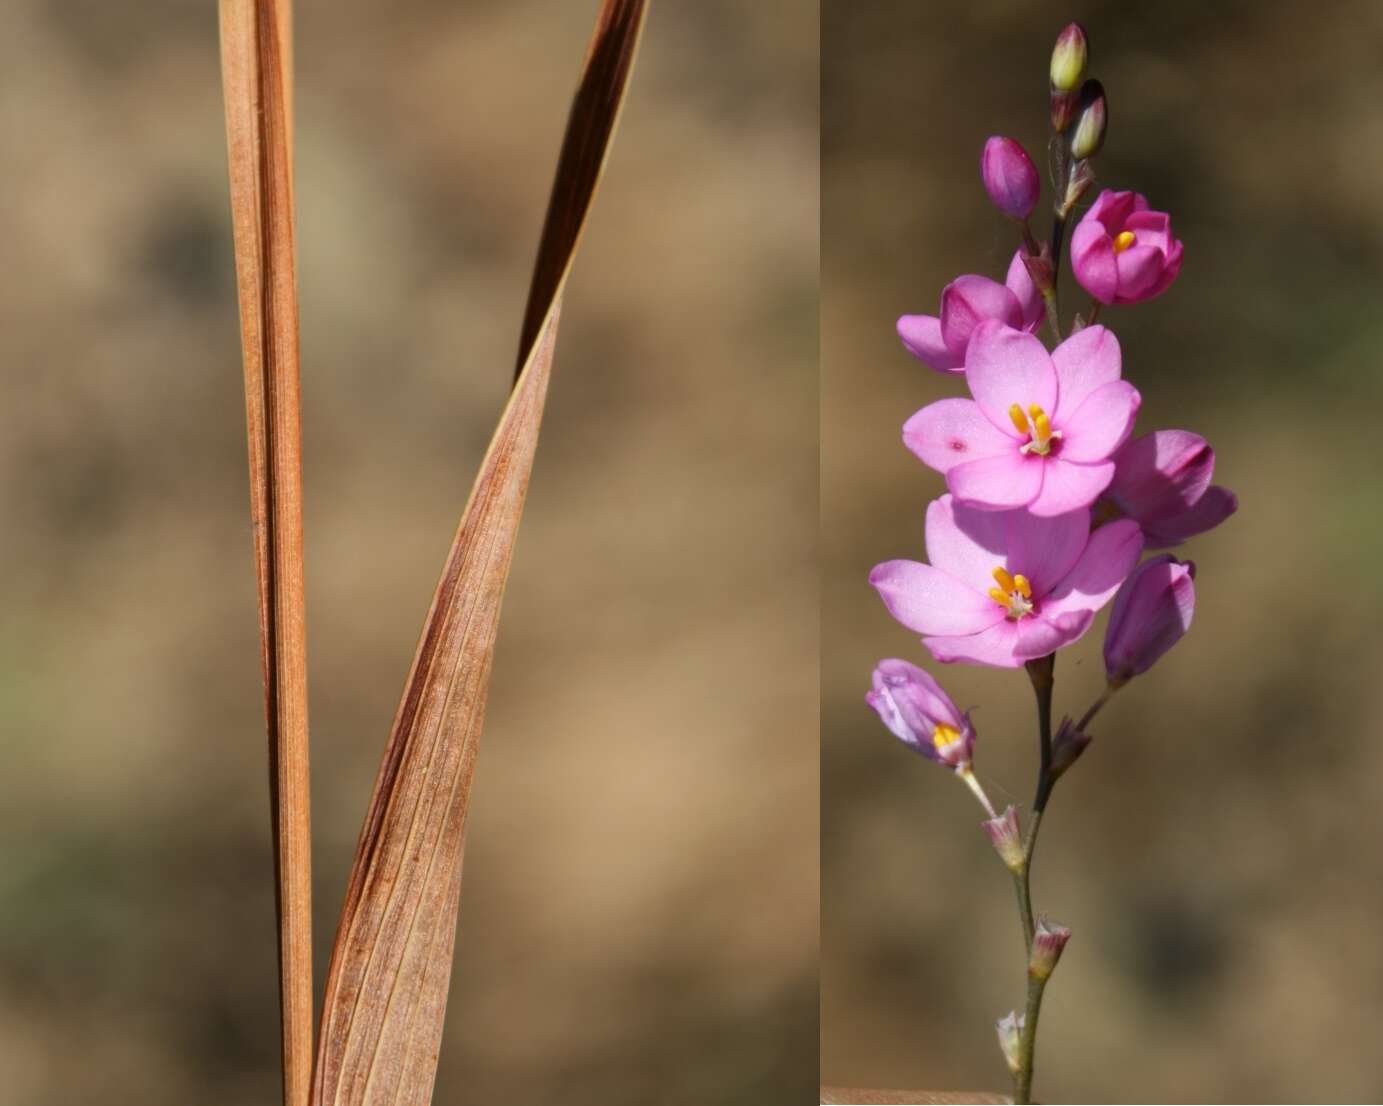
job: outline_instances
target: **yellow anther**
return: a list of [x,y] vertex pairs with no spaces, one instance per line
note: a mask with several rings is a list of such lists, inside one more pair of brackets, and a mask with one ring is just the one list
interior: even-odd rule
[[1015,574],[1013,577],[1014,584],[1018,592],[1026,599],[1030,599],[1032,594],[1032,590],[1030,582],[1023,574]]
[[1134,232],[1126,230],[1116,236],[1113,243],[1113,248],[1116,255],[1128,249],[1136,243],[1136,236]]
[[1009,573],[1003,566],[994,567],[992,574],[995,581],[1006,595],[1016,589],[1016,582],[1014,576]]
[[960,731],[945,723],[936,723],[932,737],[934,746],[939,750],[943,750],[947,746],[958,740],[961,736]]
[[1049,417],[1040,407],[1034,405],[1032,409],[1032,421],[1034,429],[1034,441],[1045,442],[1052,437],[1052,429]]
[[999,587],[989,589],[988,595],[997,603],[1006,609],[1010,607],[1010,594]]
[[1008,412],[1012,422],[1016,429],[1020,434],[1028,434],[1030,429],[1027,417],[1024,413],[1021,405],[1014,403],[1010,407]]

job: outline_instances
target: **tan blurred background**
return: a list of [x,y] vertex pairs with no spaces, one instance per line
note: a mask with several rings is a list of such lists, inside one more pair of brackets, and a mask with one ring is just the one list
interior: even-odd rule
[[[472,812],[454,983],[437,1102],[670,1103],[812,1101],[817,1061],[817,14],[814,0],[769,5],[654,3],[629,103],[565,304],[553,391],[508,596]],[[248,521],[244,428],[214,4],[188,1],[10,0],[0,36],[0,242],[0,558],[4,576],[0,647],[0,1102],[35,1106],[95,1102],[264,1104],[278,1094],[276,984],[262,709]],[[298,154],[319,987],[363,810],[437,574],[509,381],[526,286],[569,101],[597,6],[596,1],[309,3],[298,3]]]
[[[1055,792],[1034,872],[1036,904],[1076,931],[1050,988],[1039,1048],[1037,1094],[1043,1102],[1378,1102],[1383,1091],[1377,1022],[1383,1001],[1383,752],[1375,683],[1383,658],[1375,623],[1383,606],[1377,457],[1383,263],[1383,11],[1376,4],[828,3],[823,20],[823,1067],[827,1079],[858,1084],[1007,1089],[991,1021],[1022,1001],[1023,965],[1010,883],[978,829],[978,809],[962,787],[894,742],[861,700],[879,656],[926,657],[916,637],[892,623],[864,579],[876,561],[922,554],[923,508],[943,484],[901,447],[899,426],[920,405],[962,388],[907,357],[892,334],[898,313],[935,311],[942,284],[963,271],[1001,276],[1016,243],[983,194],[976,167],[985,136],[1008,132],[1036,154],[1045,148],[1045,73],[1051,41],[1067,19],[1085,22],[1110,100],[1110,132],[1098,175],[1112,187],[1136,187],[1171,214],[1187,249],[1182,277],[1160,301],[1106,313],[1145,401],[1139,429],[1179,425],[1204,433],[1219,450],[1218,479],[1240,492],[1241,512],[1219,531],[1184,547],[1199,566],[1199,606],[1191,635],[1100,717],[1095,745]],[[939,673],[962,705],[977,704],[979,772],[996,799],[1030,803],[1036,750],[1029,689],[1023,674],[955,666]],[[1057,707],[1080,712],[1100,688],[1103,617],[1090,637],[1058,658]]]

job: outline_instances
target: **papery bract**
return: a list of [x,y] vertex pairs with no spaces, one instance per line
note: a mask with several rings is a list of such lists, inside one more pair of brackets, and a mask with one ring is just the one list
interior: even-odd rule
[[1041,296],[1031,280],[1021,249],[1013,256],[1003,285],[982,275],[968,274],[958,277],[943,289],[939,316],[905,315],[897,320],[897,333],[907,351],[934,370],[959,374],[963,372],[969,342],[976,327],[986,320],[995,319],[1026,332],[1033,332],[1040,324],[1044,310]]
[[1161,554],[1140,564],[1121,587],[1114,601],[1104,644],[1104,657],[1107,677],[1111,685],[1120,686],[1129,679],[1146,671],[1181,639],[1191,624],[1195,602],[1194,584],[1195,566],[1190,562],[1180,562],[1170,554]]
[[957,770],[966,769],[972,761],[975,733],[967,714],[961,712],[933,677],[918,666],[901,659],[885,659],[874,669],[872,689],[864,697],[893,734],[922,755]]
[[923,636],[923,642],[939,662],[959,661],[1014,668],[1077,640],[1088,630],[1096,612],[1108,602],[1136,564],[1143,545],[1137,524],[1120,520],[1090,532],[1090,512],[1083,510],[1045,519],[1025,511],[987,512],[965,507],[946,494],[927,506],[926,548],[930,564],[898,559],[875,566],[869,578],[895,619]]
[[1040,193],[1040,180],[1036,166],[1021,144],[1011,138],[996,135],[988,138],[982,150],[981,165],[982,182],[992,202],[1006,216],[1020,222],[1027,219],[1036,206]]
[[1126,517],[1138,522],[1143,531],[1147,548],[1169,547],[1217,526],[1237,510],[1237,496],[1224,487],[1211,485],[1215,460],[1214,450],[1202,436],[1183,430],[1159,430],[1127,441],[1113,457],[1116,473],[1095,507],[1097,518]]
[[1139,193],[1104,190],[1076,227],[1071,238],[1071,265],[1077,281],[1097,300],[1104,304],[1130,304],[1154,298],[1164,292],[1180,271],[1184,245],[1172,235],[1170,217],[1166,213],[1150,210],[1147,199]]
[[994,510],[1025,507],[1036,515],[1053,516],[1090,506],[1116,474],[1110,455],[1126,440],[1141,401],[1136,388],[1121,379],[1121,355],[1116,337],[1102,326],[1090,326],[1074,334],[1049,354],[1038,338],[992,320],[980,324],[971,336],[966,358],[966,379],[974,399],[944,399],[922,409],[904,424],[903,441],[927,465],[945,474],[950,492],[967,505]]

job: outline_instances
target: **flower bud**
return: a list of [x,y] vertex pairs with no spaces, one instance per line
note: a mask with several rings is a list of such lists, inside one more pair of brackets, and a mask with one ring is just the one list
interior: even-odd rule
[[1107,106],[1103,88],[1098,80],[1087,80],[1080,90],[1080,113],[1072,136],[1070,149],[1072,158],[1077,161],[1087,160],[1097,154],[1103,145],[1107,127]]
[[1147,670],[1183,636],[1191,624],[1195,605],[1194,584],[1195,565],[1191,562],[1180,562],[1169,553],[1149,558],[1138,566],[1121,587],[1115,598],[1105,638],[1104,655],[1107,676],[1111,686],[1118,687]]
[[983,822],[982,825],[1003,862],[1013,873],[1020,873],[1025,865],[1025,855],[1015,808],[1010,804],[1000,817]]
[[1091,742],[1091,737],[1085,733],[1076,729],[1070,717],[1063,718],[1053,739],[1050,769],[1053,780],[1059,777],[1071,767]]
[[991,136],[984,145],[981,161],[981,173],[984,186],[992,202],[1007,217],[1020,221],[1025,220],[1033,211],[1038,201],[1040,184],[1037,168],[1028,154],[1016,140],[1001,136]]
[[1038,921],[1034,933],[1029,965],[1029,975],[1036,979],[1045,980],[1050,977],[1071,935],[1070,929],[1042,918]]
[[923,756],[959,772],[968,771],[972,758],[976,735],[967,714],[960,711],[939,684],[926,671],[900,658],[880,661],[874,670],[871,690],[866,695],[866,700],[893,734]]
[[1025,1016],[1013,1011],[996,1021],[996,1030],[999,1044],[1011,1073],[1017,1074],[1020,1067],[1020,1040],[1025,1022]]
[[1055,133],[1059,135],[1065,133],[1073,120],[1080,103],[1079,93],[1075,91],[1064,91],[1052,90],[1049,97],[1051,127]]
[[1084,77],[1088,63],[1088,39],[1082,26],[1072,21],[1058,35],[1051,58],[1050,79],[1052,89],[1063,93],[1078,90]]

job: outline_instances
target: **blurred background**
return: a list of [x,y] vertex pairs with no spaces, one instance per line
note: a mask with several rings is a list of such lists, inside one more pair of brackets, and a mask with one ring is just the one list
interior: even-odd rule
[[[923,555],[923,510],[944,484],[900,445],[900,424],[921,405],[964,388],[908,357],[892,332],[899,313],[935,313],[943,284],[964,271],[1001,277],[1017,242],[980,187],[978,157],[988,134],[1011,134],[1044,162],[1048,51],[1066,20],[1084,22],[1110,103],[1109,139],[1095,166],[1102,185],[1140,190],[1171,216],[1187,251],[1181,278],[1161,300],[1104,313],[1123,344],[1125,373],[1144,394],[1139,430],[1176,425],[1204,433],[1218,449],[1217,480],[1240,493],[1239,515],[1178,551],[1199,563],[1197,616],[1190,636],[1100,715],[1095,743],[1054,794],[1035,867],[1035,903],[1076,932],[1047,994],[1035,1092],[1043,1102],[1379,1102],[1383,1087],[1376,1015],[1383,1006],[1383,733],[1375,686],[1383,645],[1369,619],[1383,608],[1376,419],[1383,338],[1383,114],[1383,11],[1377,5],[1029,3],[827,3],[823,15],[823,1071],[831,1082],[947,1089],[1008,1089],[991,1022],[1023,1000],[1023,960],[1009,879],[978,828],[979,810],[964,788],[893,740],[862,701],[875,660],[892,654],[924,663],[977,718],[979,774],[996,800],[1030,804],[1037,752],[1030,688],[1022,672],[935,666],[915,637],[892,622],[865,579],[876,561]],[[1101,687],[1103,616],[1087,639],[1058,657],[1057,710],[1079,714]]]
[[[817,7],[812,0],[764,6],[653,4],[624,119],[567,294],[546,424],[509,588],[471,814],[455,971],[437,1102],[700,1103],[813,1102],[817,1059]],[[10,0],[0,36],[0,241],[0,567],[0,1102],[35,1106],[95,1102],[263,1104],[278,1097],[277,991],[265,752],[215,5],[194,1]],[[527,283],[571,94],[598,5],[595,0],[342,2],[297,5],[298,178],[319,990],[368,793],[443,558],[509,384]]]

